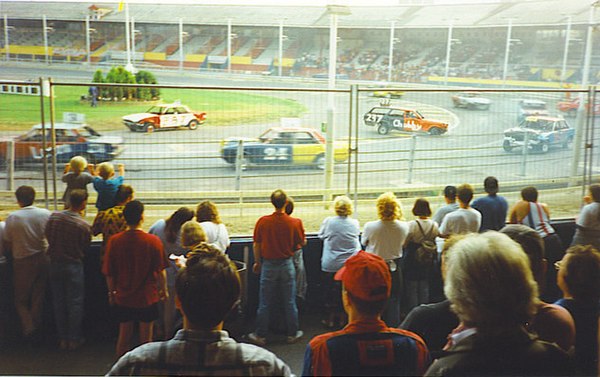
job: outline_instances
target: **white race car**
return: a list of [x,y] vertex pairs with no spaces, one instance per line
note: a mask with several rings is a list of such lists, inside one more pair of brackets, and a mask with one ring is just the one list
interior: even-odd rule
[[175,103],[173,104],[162,104],[153,106],[144,113],[133,114],[122,117],[124,124],[132,131],[151,132],[160,129],[170,129],[182,127],[186,127],[192,130],[197,129],[198,125],[203,124],[206,119],[206,112],[196,112],[191,110],[185,105]]
[[458,93],[452,97],[454,107],[460,108],[464,108],[474,110],[487,110],[491,107],[491,102],[488,98],[481,97],[481,93],[477,92],[470,91]]

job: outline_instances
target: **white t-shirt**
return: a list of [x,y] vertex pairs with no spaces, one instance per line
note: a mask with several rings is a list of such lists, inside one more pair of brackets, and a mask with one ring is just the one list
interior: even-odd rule
[[223,223],[217,224],[213,222],[209,221],[205,221],[200,223],[207,237],[207,243],[211,244],[223,252],[229,247],[230,241],[227,229]]
[[45,235],[45,227],[51,213],[47,209],[39,208],[32,206],[27,206],[13,212],[7,217],[3,239],[11,244],[11,248],[14,259],[20,259],[28,257],[37,253],[47,251],[48,245]]
[[481,224],[481,213],[472,208],[464,209],[459,207],[459,209],[450,213],[445,216],[439,229],[441,234],[448,234],[446,235],[455,234],[474,233],[478,232]]
[[387,261],[402,257],[403,252],[402,247],[409,232],[408,224],[399,220],[387,221],[378,220],[366,223],[361,238],[361,244],[366,246],[365,251],[378,255]]

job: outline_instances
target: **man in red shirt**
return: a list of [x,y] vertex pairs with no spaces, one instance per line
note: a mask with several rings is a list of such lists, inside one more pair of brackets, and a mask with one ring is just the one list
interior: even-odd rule
[[[285,213],[285,207],[288,200],[286,193],[282,190],[275,190],[271,195],[271,202],[276,209],[272,214],[261,217],[256,223],[253,238],[254,242],[253,246],[254,258],[253,272],[260,275],[259,306],[257,312],[257,328],[255,332],[248,335],[249,340],[261,346],[265,346],[269,323],[269,315],[272,307],[277,303],[281,302],[284,306],[285,317],[287,328],[287,343],[294,343],[303,336],[303,332],[298,329],[298,312],[296,304],[296,289],[295,270],[293,262],[294,252],[306,243],[304,230],[301,222],[294,219]],[[281,298],[276,297],[278,290],[283,294]]]
[[140,343],[146,343],[152,341],[152,322],[158,318],[158,311],[157,302],[167,297],[166,276],[165,268],[169,265],[163,250],[162,243],[158,237],[147,233],[142,230],[144,205],[139,201],[135,200],[128,203],[123,210],[123,214],[129,229],[111,237],[107,245],[102,272],[106,277],[108,289],[109,303],[114,306],[114,311],[120,324],[116,352],[118,358],[131,349],[130,344],[135,322],[139,322],[139,331]]
[[409,331],[388,327],[380,317],[389,298],[391,290],[391,276],[387,263],[379,256],[364,251],[360,251],[345,262],[344,266],[335,274],[335,279],[341,281],[343,286],[342,299],[344,308],[348,315],[349,324],[342,330],[319,335],[312,339],[307,347],[304,360],[303,376],[389,375],[400,376],[422,376],[429,365],[429,352],[423,340],[417,335]]

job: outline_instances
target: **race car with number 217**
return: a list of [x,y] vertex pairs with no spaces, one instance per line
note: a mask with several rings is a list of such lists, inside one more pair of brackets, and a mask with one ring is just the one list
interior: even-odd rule
[[417,110],[385,106],[376,106],[363,115],[363,120],[366,126],[374,127],[378,134],[382,135],[386,135],[392,130],[407,132],[412,132],[427,133],[431,135],[440,135],[446,133],[448,129],[448,124],[443,122],[427,119]]
[[[302,127],[273,127],[266,131],[256,139],[246,138],[227,138],[221,142],[221,156],[228,164],[236,164],[240,142],[243,141],[243,155],[241,163],[244,169],[249,165],[276,166],[308,165],[321,169],[325,169],[325,139],[321,133],[314,129]],[[347,143],[334,143],[334,162],[344,162],[349,158]]]

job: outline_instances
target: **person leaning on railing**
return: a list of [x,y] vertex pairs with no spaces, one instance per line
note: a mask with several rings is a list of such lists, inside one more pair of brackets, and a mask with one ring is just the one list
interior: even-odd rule
[[600,250],[600,184],[592,184],[589,188],[588,195],[583,198],[585,203],[576,221],[576,228],[574,236],[572,240],[571,246],[578,245],[592,245],[598,250]]

